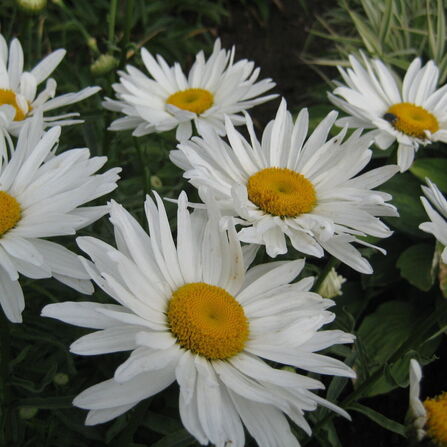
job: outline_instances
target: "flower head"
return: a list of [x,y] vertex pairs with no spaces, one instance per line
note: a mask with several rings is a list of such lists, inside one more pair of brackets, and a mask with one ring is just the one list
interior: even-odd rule
[[[447,201],[442,194],[436,185],[426,178],[428,186],[421,186],[426,197],[422,197],[420,198],[430,220],[430,222],[425,222],[419,225],[419,228],[425,232],[433,234],[438,241],[444,246],[441,257],[443,263],[447,264],[447,205]],[[435,208],[431,205],[433,204]]]
[[88,302],[70,302],[47,305],[42,314],[80,326],[101,329],[80,339],[70,346],[73,353],[89,355],[131,350],[131,356],[116,370],[113,378],[88,388],[75,398],[74,405],[90,410],[86,424],[97,424],[117,417],[144,399],[157,393],[176,381],[180,386],[179,409],[183,425],[202,444],[245,446],[243,424],[260,445],[266,447],[299,446],[290,429],[285,414],[309,434],[310,429],[303,412],[314,410],[319,403],[347,416],[344,411],[310,391],[323,387],[319,381],[301,374],[274,368],[263,359],[318,373],[353,377],[353,371],[341,362],[314,352],[334,344],[352,342],[353,336],[337,330],[319,331],[320,327],[333,319],[334,315],[326,309],[334,303],[308,291],[314,279],[307,278],[291,283],[305,265],[303,260],[270,263],[247,269],[256,252],[252,246],[241,248],[233,225],[225,231],[219,225],[220,217],[210,204],[209,219],[202,209],[189,215],[186,196],[183,192],[178,199],[177,245],[172,238],[162,200],[156,195],[156,205],[148,196],[145,205],[150,237],[119,204],[112,203],[110,213],[119,249],[89,237],[78,238],[78,244],[94,262],[85,261],[86,268],[95,282],[120,304],[110,305]]
[[420,382],[422,378],[422,371],[418,362],[414,358],[410,362],[410,397],[409,413],[411,422],[415,430],[418,440],[422,440],[427,435],[438,445],[441,447],[447,446],[447,393],[445,392],[440,395],[433,398],[427,398],[422,402],[419,397],[420,391]]
[[394,206],[384,203],[392,197],[385,193],[371,190],[391,177],[397,170],[395,166],[388,166],[372,170],[355,177],[369,162],[372,153],[368,148],[371,139],[360,135],[359,130],[343,143],[344,131],[330,140],[326,140],[337,114],[333,111],[325,118],[305,142],[308,129],[308,114],[306,109],[301,110],[295,124],[283,99],[275,119],[266,126],[261,142],[256,138],[251,120],[247,115],[247,128],[250,135],[250,143],[235,129],[229,119],[226,123],[229,145],[211,131],[178,146],[180,150],[171,152],[171,160],[186,171],[184,175],[196,188],[209,190],[225,213],[238,216],[237,222],[244,226],[239,235],[240,241],[265,245],[268,255],[273,257],[287,252],[286,235],[295,249],[306,254],[322,257],[325,250],[360,272],[372,273],[371,266],[350,243],[355,241],[362,243],[356,236],[369,234],[378,237],[387,237],[392,233],[376,216],[392,216],[397,214]]
[[211,56],[206,61],[203,52],[196,54],[196,59],[187,76],[182,72],[178,62],[171,68],[159,54],[156,59],[143,47],[141,51],[142,60],[152,79],[133,66],[127,66],[127,72],[120,72],[120,83],[113,85],[118,100],[107,98],[103,104],[106,109],[123,113],[128,116],[113,121],[109,129],[116,130],[134,129],[133,135],[140,136],[156,132],[161,132],[177,128],[176,136],[179,141],[187,140],[192,134],[192,121],[200,132],[204,128],[212,127],[220,134],[224,134],[224,115],[228,115],[234,124],[243,124],[244,120],[240,113],[245,110],[274,98],[278,95],[259,96],[274,87],[274,83],[269,79],[256,82],[259,75],[259,68],[255,68],[253,62],[242,59],[234,64],[234,48],[230,51],[222,50],[219,38],[215,43]]
[[[21,131],[15,149],[7,134],[0,138],[0,282],[1,286],[0,303],[8,319],[13,322],[22,322],[21,314],[24,308],[24,298],[18,279],[20,274],[34,279],[53,277],[83,293],[91,293],[93,290],[87,274],[76,255],[61,245],[42,238],[75,234],[78,229],[85,227],[99,218],[107,212],[106,206],[82,207],[82,205],[115,189],[119,168],[112,169],[103,174],[95,175],[96,171],[102,167],[106,161],[105,157],[90,158],[89,149],[72,149],[55,156],[56,145],[61,131],[60,127],[54,127],[47,132],[43,131],[42,117],[37,115],[31,120],[27,120]],[[15,111],[11,110],[10,118]]]
[[[72,113],[61,115],[46,116],[46,113],[64,106],[78,102],[90,96],[99,91],[100,87],[88,87],[76,93],[69,93],[55,97],[57,84],[55,80],[49,77],[62,60],[66,52],[62,49],[57,50],[48,55],[29,72],[23,70],[24,64],[24,56],[22,47],[18,39],[13,39],[8,48],[4,38],[0,33],[0,105],[9,105],[14,108],[15,114],[7,130],[17,136],[21,128],[28,119],[38,111],[44,114],[44,125],[48,126],[77,124],[83,121],[71,119],[80,115],[77,113]],[[38,93],[38,86],[46,80],[45,88]]]
[[352,68],[345,70],[339,66],[340,72],[346,85],[340,84],[328,98],[336,105],[351,116],[339,120],[337,124],[357,128],[374,129],[372,134],[379,148],[386,149],[395,141],[399,143],[397,158],[401,172],[407,170],[412,164],[416,150],[421,146],[436,141],[447,141],[447,86],[436,89],[439,75],[439,71],[434,62],[430,60],[423,68],[419,57],[410,64],[402,83],[390,69],[377,59],[370,60],[363,55],[363,66],[352,54],[349,58]]

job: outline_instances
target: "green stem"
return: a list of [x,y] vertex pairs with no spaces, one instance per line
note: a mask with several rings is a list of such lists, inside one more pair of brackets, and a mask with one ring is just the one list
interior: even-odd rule
[[115,27],[118,1],[116,0],[110,0],[110,7],[108,21],[108,43],[109,51],[110,51],[114,44],[115,31]]
[[313,291],[317,293],[321,286],[323,282],[326,278],[332,269],[333,268],[337,267],[340,262],[338,259],[333,256],[328,260],[328,261],[318,277],[313,287]]
[[4,315],[2,310],[0,310],[0,371],[1,401],[1,418],[0,445],[10,445],[11,438],[10,434],[11,426],[11,412],[10,405],[11,397],[10,388],[9,371],[10,353],[9,348],[10,344],[9,323]]
[[26,54],[30,55],[33,54],[32,49],[32,44],[33,40],[32,33],[34,27],[33,24],[33,18],[29,16],[26,19]]
[[97,55],[100,53],[96,45],[96,40],[89,34],[87,30],[84,26],[76,17],[72,12],[65,4],[62,0],[58,0],[54,2],[54,3],[61,8],[64,12],[70,19],[74,23],[78,30],[83,36],[90,49]]
[[122,46],[121,65],[124,65],[126,61],[127,48],[129,44],[130,40],[130,35],[132,27],[132,19],[134,7],[134,0],[127,0],[126,4],[125,19],[125,25],[123,41]]
[[136,149],[139,163],[141,167],[141,173],[143,184],[143,198],[144,200],[146,196],[149,191],[150,177],[150,173],[146,164],[144,160],[143,152],[137,137],[133,138],[135,145]]

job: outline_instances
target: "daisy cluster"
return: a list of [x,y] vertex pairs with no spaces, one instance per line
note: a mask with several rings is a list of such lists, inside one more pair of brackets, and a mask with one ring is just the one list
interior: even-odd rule
[[[438,71],[432,61],[422,67],[419,58],[411,64],[401,86],[389,69],[376,60],[350,58],[352,69],[340,71],[346,85],[340,84],[328,97],[350,116],[339,119],[336,110],[329,113],[314,129],[310,129],[308,109],[301,109],[295,119],[283,98],[274,117],[259,135],[247,110],[277,97],[268,93],[275,85],[271,79],[259,79],[260,71],[251,60],[235,60],[235,49],[223,50],[218,39],[209,58],[198,52],[189,73],[142,48],[141,58],[147,73],[128,64],[113,87],[117,97],[104,100],[103,107],[122,115],[109,125],[112,131],[131,130],[136,137],[175,129],[178,146],[170,152],[170,158],[196,190],[203,203],[190,203],[184,191],[177,197],[177,237],[172,235],[163,199],[155,193],[143,203],[148,233],[133,216],[113,200],[102,206],[82,206],[115,190],[120,167],[98,173],[108,159],[92,156],[86,147],[56,153],[62,126],[78,123],[77,114],[49,115],[51,110],[83,100],[100,90],[97,86],[55,97],[56,81],[49,77],[66,52],[56,49],[29,72],[23,71],[23,50],[17,38],[8,46],[0,35],[0,303],[9,321],[21,323],[24,300],[19,275],[34,279],[52,277],[84,294],[93,294],[93,282],[115,302],[107,305],[94,300],[47,304],[41,315],[93,330],[70,345],[71,353],[89,356],[130,350],[130,354],[109,379],[85,389],[72,403],[88,411],[86,425],[108,422],[176,382],[179,387],[179,411],[183,425],[202,445],[244,447],[247,431],[261,447],[300,446],[289,421],[310,435],[313,431],[304,415],[322,405],[349,419],[347,412],[318,393],[324,386],[316,374],[356,378],[353,369],[322,350],[354,341],[353,334],[322,328],[334,320],[332,297],[339,296],[345,279],[329,268],[327,277],[315,287],[313,277],[302,275],[307,257],[322,258],[327,254],[362,274],[374,272],[362,248],[385,251],[374,243],[393,234],[380,218],[399,216],[388,193],[374,189],[411,165],[417,148],[435,141],[447,141],[447,89],[436,89]],[[421,223],[421,229],[434,235],[443,245],[447,245],[447,201],[430,180],[421,200],[432,222]],[[75,239],[86,258],[47,238],[72,235],[108,213],[115,237],[114,246],[92,236]],[[398,140],[397,163],[369,169],[374,142],[383,150]],[[258,265],[253,261],[260,250],[270,258],[292,253],[292,260],[273,260]]]

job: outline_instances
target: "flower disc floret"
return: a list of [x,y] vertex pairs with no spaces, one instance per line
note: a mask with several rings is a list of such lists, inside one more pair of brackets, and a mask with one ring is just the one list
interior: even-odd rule
[[16,199],[4,191],[0,191],[0,236],[4,234],[15,226],[20,219],[21,215],[21,208],[19,204]]
[[262,210],[272,215],[284,217],[295,217],[301,214],[310,212],[314,207],[317,201],[315,189],[310,181],[302,175],[296,172],[286,168],[278,168],[274,167],[264,169],[251,176],[248,180],[247,186],[248,198]]
[[179,108],[185,110],[196,113],[198,115],[202,114],[211,107],[212,107],[214,100],[213,94],[204,89],[196,88],[191,88],[181,91],[179,91],[169,96],[166,102]]
[[16,94],[14,91],[7,89],[0,89],[0,105],[9,105],[15,108],[15,115],[13,119],[15,121],[23,121],[26,117],[26,113],[18,106]]
[[404,102],[402,103],[394,104],[387,110],[387,114],[391,114],[394,118],[391,122],[394,128],[412,137],[423,139],[427,139],[426,131],[433,133],[437,132],[439,129],[438,119],[431,113],[422,107],[408,102]]
[[222,288],[204,283],[197,283],[190,283],[180,287],[173,294],[168,304],[167,317],[171,332],[177,339],[180,346],[204,357],[213,360],[230,358],[239,353],[243,350],[249,333],[249,324],[242,307],[235,298]]
[[447,392],[445,392],[440,395],[430,399],[426,399],[423,403],[427,413],[427,419],[426,426],[428,435],[441,446],[447,446]]

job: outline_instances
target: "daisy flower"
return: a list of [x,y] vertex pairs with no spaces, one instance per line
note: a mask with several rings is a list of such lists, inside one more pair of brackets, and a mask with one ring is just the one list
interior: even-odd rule
[[409,372],[410,376],[409,399],[409,419],[416,433],[416,437],[420,441],[428,435],[436,445],[443,446],[447,445],[447,391],[433,398],[427,398],[422,402],[419,397],[420,391],[420,382],[422,378],[422,371],[420,365],[415,359],[411,359]]
[[[441,257],[443,263],[447,265],[447,201],[442,194],[436,185],[426,178],[427,183],[430,187],[422,186],[423,191],[426,197],[420,197],[422,203],[431,221],[420,224],[419,228],[425,232],[433,234],[435,237],[444,247]],[[436,209],[432,208],[432,203]]]
[[206,61],[202,51],[197,54],[195,61],[186,77],[177,62],[171,68],[159,54],[156,59],[143,47],[141,51],[142,60],[152,79],[134,67],[127,65],[127,72],[119,71],[120,82],[113,85],[118,100],[107,99],[102,105],[107,109],[125,114],[127,116],[113,121],[108,129],[116,131],[134,129],[133,136],[141,136],[156,132],[162,132],[177,128],[176,137],[179,141],[187,140],[192,134],[192,121],[200,132],[204,128],[213,127],[220,135],[225,133],[223,122],[225,113],[237,125],[244,123],[244,118],[240,112],[272,99],[278,95],[259,96],[276,86],[269,78],[256,82],[260,71],[251,61],[243,60],[234,63],[234,46],[231,51],[222,50],[220,40],[216,39],[211,56]]
[[[93,175],[106,161],[106,157],[91,157],[88,149],[71,149],[59,155],[53,154],[61,131],[60,127],[54,127],[47,132],[43,132],[42,116],[36,115],[33,119],[27,121],[20,132],[16,148],[12,147],[12,142],[7,134],[0,138],[0,303],[8,319],[13,322],[22,322],[21,314],[25,306],[23,293],[18,280],[20,274],[35,279],[52,277],[84,293],[92,293],[93,289],[88,276],[76,255],[61,245],[42,238],[75,234],[78,229],[82,228],[96,220],[107,212],[106,206],[83,207],[79,206],[114,190],[120,168],[112,169],[101,175]],[[10,110],[10,119],[14,116],[15,110],[7,105]]]
[[314,278],[305,278],[290,284],[303,268],[304,260],[274,262],[247,269],[256,252],[250,245],[242,250],[233,225],[225,231],[220,227],[217,211],[211,210],[209,220],[202,209],[189,214],[186,195],[182,192],[178,201],[176,246],[171,235],[169,223],[162,200],[156,194],[156,203],[148,196],[145,205],[150,237],[121,205],[111,202],[110,219],[114,226],[118,249],[92,237],[78,238],[78,244],[91,258],[94,263],[84,260],[84,265],[94,281],[119,304],[70,302],[46,305],[41,314],[72,324],[100,330],[81,338],[71,345],[71,352],[83,355],[94,355],[120,351],[132,351],[128,359],[116,369],[113,378],[88,388],[74,399],[74,405],[89,410],[86,423],[92,425],[113,419],[176,381],[180,387],[179,405],[180,417],[186,429],[203,445],[244,447],[244,426],[261,447],[300,446],[289,426],[286,416],[309,434],[310,429],[303,412],[315,410],[318,403],[348,417],[344,411],[309,390],[322,388],[321,382],[302,374],[275,368],[263,359],[317,373],[353,377],[355,373],[343,362],[314,352],[335,344],[352,342],[354,337],[339,330],[319,331],[321,326],[333,320],[335,315],[325,309],[335,304],[309,291]]
[[294,123],[283,99],[275,119],[267,125],[260,144],[255,135],[252,122],[247,114],[247,126],[250,142],[235,130],[230,120],[226,122],[229,145],[211,131],[178,146],[180,150],[171,152],[171,160],[186,171],[184,175],[195,187],[209,189],[218,202],[224,213],[238,216],[237,222],[245,226],[239,232],[240,241],[265,245],[269,256],[274,257],[287,252],[286,235],[296,250],[306,254],[321,257],[325,250],[353,268],[363,273],[372,273],[370,265],[351,244],[355,241],[365,245],[357,236],[371,235],[377,237],[387,237],[392,233],[376,216],[397,216],[396,208],[384,202],[392,198],[389,194],[371,190],[391,177],[398,169],[393,165],[372,170],[355,177],[367,164],[372,156],[368,147],[371,140],[357,131],[346,141],[342,142],[346,129],[334,138],[327,140],[328,134],[336,118],[336,112],[331,112],[319,125],[305,143],[308,127],[308,113],[306,109],[302,109]]
[[401,83],[397,76],[378,59],[369,60],[363,55],[363,66],[352,54],[349,59],[352,68],[346,71],[339,66],[340,72],[346,85],[340,84],[328,97],[335,105],[350,115],[336,122],[341,126],[347,125],[355,128],[374,129],[373,135],[379,148],[386,149],[397,139],[398,145],[397,159],[401,172],[406,171],[412,164],[415,153],[420,145],[426,145],[436,141],[447,142],[447,86],[436,89],[439,75],[439,71],[434,62],[430,60],[423,68],[419,58],[415,59],[410,65]]
[[[55,109],[78,102],[100,91],[100,87],[88,87],[76,93],[69,93],[55,97],[57,82],[49,77],[62,60],[66,53],[65,49],[58,49],[47,56],[30,71],[24,71],[24,57],[22,47],[18,39],[13,39],[10,44],[9,51],[4,37],[0,33],[0,105],[9,105],[15,108],[15,116],[7,130],[12,134],[17,136],[22,126],[38,109],[44,114]],[[79,116],[79,112],[53,116],[44,116],[44,126],[69,125],[84,122],[81,120],[70,119]],[[38,86],[46,80],[45,88],[38,93]]]

